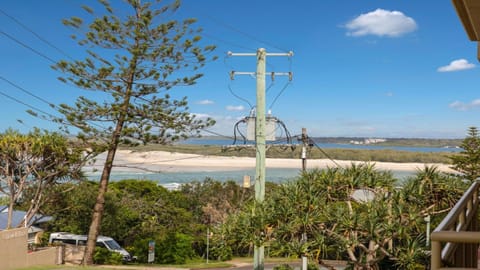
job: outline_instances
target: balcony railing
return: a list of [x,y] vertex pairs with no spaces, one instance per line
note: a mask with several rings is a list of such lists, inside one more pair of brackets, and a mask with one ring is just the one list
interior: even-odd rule
[[478,248],[480,241],[480,232],[478,232],[478,218],[477,211],[479,200],[479,196],[480,182],[474,182],[435,230],[431,235],[431,270],[450,269],[477,269],[478,252]]

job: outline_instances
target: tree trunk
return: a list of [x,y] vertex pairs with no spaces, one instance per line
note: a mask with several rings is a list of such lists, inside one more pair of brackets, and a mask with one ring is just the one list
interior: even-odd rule
[[94,208],[92,219],[87,239],[87,244],[84,255],[83,261],[83,265],[93,265],[93,256],[97,238],[99,234],[101,222],[104,210],[105,200],[105,195],[107,191],[110,174],[113,166],[114,157],[116,152],[116,147],[111,146],[108,151],[107,156],[104,167],[100,181],[98,194]]
[[[13,208],[14,203],[15,199],[13,194],[14,194],[12,190],[10,192],[10,197],[8,206],[7,223],[5,230],[6,229],[10,229],[12,226]],[[1,227],[0,229],[2,229]],[[12,189],[12,186],[11,187]]]
[[[134,73],[132,72],[130,76],[122,108],[120,109],[119,116],[114,132],[112,134],[112,138],[108,150],[99,186],[99,190],[93,212],[92,220],[87,238],[87,245],[84,253],[84,257],[82,263],[84,265],[93,265],[93,260],[94,250],[96,245],[96,241],[100,231],[101,222],[104,210],[105,200],[105,195],[107,191],[110,176],[116,152],[118,146],[130,103],[130,101],[132,90],[132,86],[134,79]],[[136,64],[136,58],[134,57],[132,68],[132,70],[135,70]]]

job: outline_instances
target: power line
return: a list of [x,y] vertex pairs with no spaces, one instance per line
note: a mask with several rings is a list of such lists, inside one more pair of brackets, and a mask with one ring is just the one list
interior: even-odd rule
[[277,95],[274,99],[269,107],[270,111],[274,105],[279,97],[281,96],[286,89],[291,83],[291,81],[288,81]]
[[340,168],[344,168],[338,163],[329,155],[321,148],[320,148],[314,140],[307,137],[307,138],[311,144],[312,144],[319,149],[320,152],[322,153],[338,167]]
[[56,63],[56,61],[30,46],[17,39],[12,36],[1,30],[0,29],[0,34],[2,34],[11,40],[24,47],[38,55],[47,60],[53,63]]
[[240,100],[241,100],[247,103],[250,107],[250,109],[253,109],[254,107],[248,100],[240,96],[235,93],[234,92],[230,84],[228,84],[228,86],[229,90],[232,95]]
[[[30,91],[16,84],[0,75],[0,79],[6,82],[14,87],[31,96],[45,103],[55,110],[56,110],[60,109],[54,104],[45,99],[38,96],[34,94]],[[31,108],[35,110],[43,113],[48,116],[52,118],[58,118],[58,117],[51,115],[53,114],[46,113],[43,111],[28,104],[20,101],[19,103],[20,103]],[[108,129],[103,126],[94,122],[90,122],[91,125],[101,129],[101,130],[105,131]],[[11,97],[11,99],[18,100],[18,99]],[[74,125],[71,126],[75,127]]]
[[54,108],[58,107],[57,106],[51,103],[43,98],[36,95],[31,92],[7,79],[0,75],[0,79],[6,82],[14,87],[31,96],[45,103],[51,107]]
[[59,48],[41,36],[34,31],[30,28],[11,15],[7,14],[4,10],[0,9],[0,13],[4,14],[6,16],[19,25],[26,30],[32,34],[40,40],[54,49],[60,53],[68,58],[73,60],[73,58],[69,56],[69,55]]
[[248,51],[256,51],[256,49],[254,48],[247,47],[243,45],[242,45],[232,42],[219,38],[216,37],[210,34],[208,34],[204,32],[202,32],[202,35],[213,40],[216,40],[231,46],[247,50]]
[[204,129],[203,131],[214,135],[230,139],[232,139],[233,141],[234,137],[225,135],[223,135],[219,133],[209,130]]
[[1,91],[0,90],[0,95],[1,95],[10,99],[18,103],[28,107],[33,110],[44,114],[49,116],[53,118],[55,118],[55,116],[40,109],[20,100],[5,93]]
[[288,52],[288,50],[286,50],[269,42],[267,42],[258,38],[255,36],[248,33],[242,31],[218,19],[206,14],[206,17],[212,21],[224,27],[240,34],[250,39],[263,44],[267,45],[271,47],[279,50],[283,52]]

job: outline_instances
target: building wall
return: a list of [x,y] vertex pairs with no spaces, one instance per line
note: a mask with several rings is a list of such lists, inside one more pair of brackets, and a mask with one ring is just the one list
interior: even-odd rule
[[26,258],[27,250],[27,244],[28,228],[20,228],[18,229],[12,229],[0,231],[0,269],[4,270],[28,267]]
[[64,262],[70,264],[79,265],[82,263],[83,257],[86,247],[87,246],[77,246],[73,245],[65,244],[63,248],[64,248],[63,258]]
[[27,265],[30,266],[49,266],[59,264],[61,263],[58,258],[60,254],[58,253],[59,247],[50,247],[46,248],[43,248],[34,252],[28,253],[27,254]]
[[0,231],[0,270],[9,270],[39,265],[55,265],[58,261],[58,247],[46,248],[34,252],[28,253],[27,243],[28,239],[28,228],[19,228],[17,229],[12,229]]

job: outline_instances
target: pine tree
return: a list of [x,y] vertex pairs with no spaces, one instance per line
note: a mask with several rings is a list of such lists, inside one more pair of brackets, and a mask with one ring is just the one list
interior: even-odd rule
[[[79,97],[74,106],[63,104],[59,106],[64,117],[53,119],[64,125],[65,132],[72,132],[71,127],[75,127],[78,138],[88,146],[94,153],[107,152],[106,159],[101,176],[99,191],[94,208],[83,264],[92,264],[95,245],[98,236],[105,203],[105,197],[116,151],[119,143],[157,143],[164,144],[181,137],[197,135],[200,130],[213,124],[212,119],[200,120],[188,112],[187,98],[176,100],[170,97],[167,92],[176,86],[193,85],[202,75],[198,71],[207,61],[207,54],[213,52],[214,46],[201,46],[201,30],[194,28],[195,19],[187,19],[183,21],[174,20],[171,13],[175,12],[180,6],[179,0],[174,0],[169,4],[161,4],[161,0],[144,1],[136,0],[119,1],[114,3],[120,7],[117,11],[105,0],[99,0],[104,12],[98,15],[91,7],[82,7],[91,17],[91,22],[85,23],[83,18],[75,17],[63,20],[64,24],[74,29],[76,33],[86,31],[80,37],[72,36],[85,50],[87,56],[82,60],[58,62],[53,68],[65,74],[60,80],[86,90],[99,93],[95,98]],[[97,101],[100,95],[101,102]]]
[[463,150],[459,153],[451,157],[452,161],[454,165],[452,168],[464,175],[465,178],[471,181],[473,181],[480,177],[480,138],[477,127],[470,127],[468,131],[468,135],[462,142],[460,146]]

